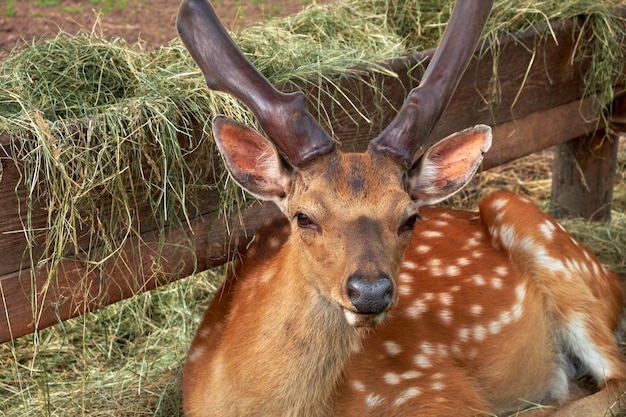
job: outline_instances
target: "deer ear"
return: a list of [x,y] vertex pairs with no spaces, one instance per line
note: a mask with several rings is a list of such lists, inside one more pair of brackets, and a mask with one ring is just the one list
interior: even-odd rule
[[243,188],[260,199],[267,201],[272,201],[282,208],[284,200],[289,192],[291,181],[291,168],[287,166],[271,142],[253,129],[222,116],[217,116],[213,123],[213,131],[215,139],[226,166],[233,179]]
[[482,162],[484,153],[488,151],[491,145],[492,137],[491,127],[484,125],[477,126],[455,133],[438,142],[428,149],[409,171],[408,191],[412,199],[421,205],[427,205],[434,204],[443,200],[461,190],[471,179]]

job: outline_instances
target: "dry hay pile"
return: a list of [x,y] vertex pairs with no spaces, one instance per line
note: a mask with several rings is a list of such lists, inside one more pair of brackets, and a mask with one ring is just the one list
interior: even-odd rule
[[[210,138],[210,121],[215,113],[224,113],[249,124],[255,123],[249,112],[234,100],[219,93],[207,92],[201,75],[178,41],[158,50],[147,51],[118,39],[109,41],[92,32],[73,36],[61,33],[53,40],[37,43],[13,52],[0,69],[0,131],[22,139],[10,158],[23,173],[24,187],[51,212],[45,259],[32,259],[32,263],[61,261],[65,253],[76,251],[77,231],[92,234],[92,240],[104,243],[112,254],[134,232],[132,214],[137,203],[151,204],[157,224],[181,222],[192,215],[197,193],[208,187],[223,189],[223,206],[230,210],[242,195],[226,183],[222,168],[205,166],[214,150]],[[188,342],[221,273],[212,271],[207,275],[197,276],[64,323],[0,347],[0,412],[6,416],[37,415],[81,415],[100,416],[180,415],[178,373]],[[254,26],[236,35],[239,45],[274,83],[317,78],[331,83],[348,68],[358,67],[383,72],[375,62],[435,46],[451,10],[450,0],[349,0],[331,5],[311,7],[299,15]],[[595,63],[587,78],[588,91],[601,91],[603,99],[610,98],[621,67],[623,24],[611,12],[621,1],[571,0],[554,2],[499,0],[496,5],[486,33],[487,47],[497,52],[501,34],[530,29],[549,37],[545,23],[554,19],[587,16],[576,21],[593,35],[580,41],[571,59],[592,54]],[[531,196],[546,208],[549,191],[549,167],[549,153],[481,174],[470,188],[451,203],[472,207],[478,195],[486,190],[507,188]],[[565,224],[594,249],[612,269],[626,273],[626,177],[626,151],[621,150],[612,224],[595,226],[583,221],[569,221]],[[101,200],[111,201],[111,210],[104,216],[98,209]],[[144,203],[135,201],[136,186],[146,190]],[[195,122],[204,129],[202,139],[191,135]],[[24,221],[27,234],[32,233],[27,215]]]

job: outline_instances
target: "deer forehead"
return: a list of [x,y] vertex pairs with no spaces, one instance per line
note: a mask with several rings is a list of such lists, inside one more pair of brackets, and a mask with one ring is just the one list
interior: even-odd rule
[[342,221],[366,218],[395,223],[408,212],[415,211],[415,206],[406,191],[403,181],[403,172],[396,164],[384,159],[377,160],[366,153],[346,153],[338,152],[312,164],[300,172],[296,180],[290,206],[294,212],[306,210],[308,215]]

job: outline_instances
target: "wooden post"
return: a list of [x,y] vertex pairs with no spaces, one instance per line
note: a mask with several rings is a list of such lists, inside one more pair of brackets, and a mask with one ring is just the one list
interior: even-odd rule
[[616,131],[622,130],[619,125],[626,117],[626,101],[622,95],[612,105],[612,125],[607,129],[600,129],[595,134],[578,137],[559,146],[553,169],[552,191],[550,211],[551,215],[557,218],[573,216],[581,216],[591,220],[608,222],[611,218],[611,206],[617,161],[617,155],[619,143],[619,135]]

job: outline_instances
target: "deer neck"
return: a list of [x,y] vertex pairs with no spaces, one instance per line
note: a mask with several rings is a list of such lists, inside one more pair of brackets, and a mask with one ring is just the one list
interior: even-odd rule
[[296,254],[290,256],[288,248],[284,248],[274,261],[253,269],[251,276],[244,276],[237,297],[236,308],[231,313],[229,320],[231,329],[227,329],[223,335],[232,339],[234,343],[227,342],[225,346],[238,345],[238,353],[224,352],[220,360],[231,361],[232,380],[242,385],[234,388],[244,395],[228,394],[238,402],[248,393],[254,404],[260,415],[319,416],[330,416],[332,397],[342,377],[346,361],[360,347],[360,331],[347,323],[341,310],[330,302],[311,286],[303,282],[304,270]]

